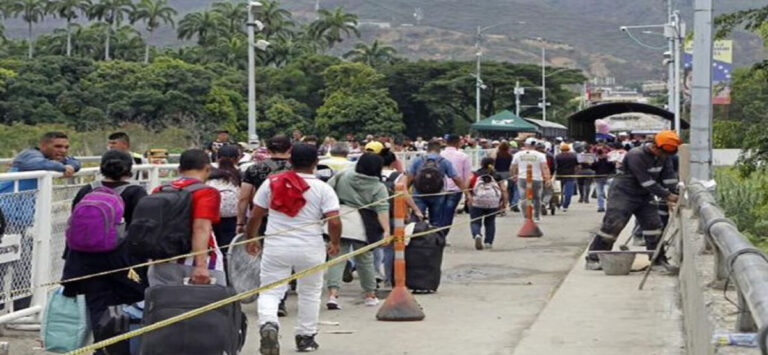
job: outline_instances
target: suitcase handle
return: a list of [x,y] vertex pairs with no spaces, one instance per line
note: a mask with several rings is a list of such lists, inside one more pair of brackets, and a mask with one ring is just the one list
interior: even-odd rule
[[[186,285],[192,285],[190,282],[190,277],[186,277],[184,278],[183,279],[183,284]],[[215,285],[217,279],[214,277],[210,277],[210,281],[209,285]]]

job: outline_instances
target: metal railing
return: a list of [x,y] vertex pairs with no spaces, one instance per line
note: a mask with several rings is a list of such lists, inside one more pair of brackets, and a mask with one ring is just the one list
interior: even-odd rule
[[[8,226],[0,244],[0,303],[5,305],[3,311],[4,315],[0,316],[0,324],[39,313],[46,305],[49,289],[34,287],[60,279],[64,262],[62,258],[65,247],[65,232],[71,209],[72,200],[82,186],[100,178],[99,168],[84,168],[71,178],[64,178],[61,173],[44,171],[38,171],[0,174],[0,184],[12,182],[12,192],[0,194],[0,208],[5,216]],[[177,164],[147,165],[134,166],[138,183],[149,190],[176,176]],[[19,310],[13,309],[14,301],[31,298],[29,307]],[[37,189],[24,190],[22,183],[27,184],[31,181],[36,181]]]
[[713,194],[713,186],[708,186],[701,182],[693,182],[687,188],[689,202],[695,216],[698,216],[700,231],[706,235],[708,243],[715,247],[715,276],[718,281],[727,283],[731,280],[735,284],[738,295],[738,306],[739,310],[736,327],[736,332],[751,332],[758,331],[758,339],[762,354],[768,354],[768,257],[765,253],[754,246],[738,229],[734,222],[728,219],[718,205]]

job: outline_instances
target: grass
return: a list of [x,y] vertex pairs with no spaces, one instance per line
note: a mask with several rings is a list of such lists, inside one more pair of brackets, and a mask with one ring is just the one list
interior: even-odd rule
[[741,232],[745,235],[757,246],[763,250],[768,251],[768,174],[754,173],[747,177],[741,176],[736,169],[729,168],[717,170],[715,176],[717,183],[717,199],[726,216],[735,222]]

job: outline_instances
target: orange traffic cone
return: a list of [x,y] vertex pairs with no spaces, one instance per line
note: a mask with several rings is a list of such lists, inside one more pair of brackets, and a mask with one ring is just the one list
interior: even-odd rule
[[532,166],[528,165],[526,180],[526,198],[527,200],[526,217],[525,221],[518,233],[518,237],[523,238],[533,238],[542,237],[543,233],[533,220],[533,179]]
[[422,309],[405,285],[406,266],[405,263],[404,223],[406,214],[406,201],[404,195],[406,189],[405,185],[401,183],[396,186],[396,191],[401,194],[394,199],[394,248],[395,252],[394,269],[395,286],[377,313],[376,318],[381,321],[419,321],[424,319],[425,315]]

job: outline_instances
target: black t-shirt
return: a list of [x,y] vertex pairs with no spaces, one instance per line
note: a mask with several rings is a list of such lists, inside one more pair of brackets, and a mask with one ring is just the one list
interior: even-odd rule
[[576,154],[569,152],[564,152],[557,155],[555,159],[556,161],[556,175],[575,175],[576,171],[576,167],[579,165],[578,160]]
[[248,167],[243,176],[242,182],[253,185],[255,189],[258,189],[265,180],[267,180],[268,176],[274,173],[284,171],[290,169],[291,167],[290,163],[285,159],[270,158],[260,162],[258,162]]
[[[124,218],[126,223],[126,227],[130,225],[132,218],[132,214],[140,199],[148,195],[143,186],[135,185],[126,188],[121,195],[125,204],[124,213]],[[82,200],[84,196],[93,190],[90,184],[82,187],[78,192],[73,200],[72,209],[74,209],[75,205]],[[102,183],[104,187],[112,188],[113,189],[130,183],[124,181],[118,182],[109,182],[103,181]]]

